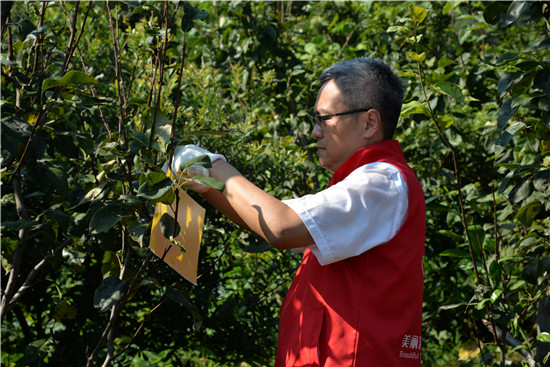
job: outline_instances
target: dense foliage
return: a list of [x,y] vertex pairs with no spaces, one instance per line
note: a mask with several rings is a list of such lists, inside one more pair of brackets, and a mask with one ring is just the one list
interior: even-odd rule
[[317,95],[319,73],[334,61],[360,56],[380,57],[397,68],[406,86],[406,100],[397,137],[423,185],[428,209],[425,266],[423,365],[431,366],[547,364],[550,339],[550,109],[549,6],[547,2],[200,2],[2,2],[2,150],[2,304],[2,366],[182,365],[272,365],[276,346],[278,311],[301,255],[270,250],[259,238],[236,228],[194,193],[193,197],[208,209],[196,286],[189,284],[148,250],[149,234],[155,203],[173,201],[178,186],[161,169],[179,143],[195,143],[220,153],[259,186],[281,199],[317,191],[326,185],[330,176],[317,165],[308,116]]

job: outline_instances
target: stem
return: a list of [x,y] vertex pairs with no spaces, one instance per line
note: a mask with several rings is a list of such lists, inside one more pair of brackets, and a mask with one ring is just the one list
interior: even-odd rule
[[87,367],[91,367],[96,359],[108,336],[129,297],[137,287],[138,280],[140,280],[143,273],[145,269],[155,254],[151,250],[143,261],[141,266],[124,295],[122,299],[114,306],[114,310],[112,311],[111,316],[96,346],[92,352],[88,357],[87,362]]
[[16,305],[19,300],[26,292],[31,287],[34,280],[39,271],[64,249],[67,246],[73,241],[72,238],[69,238],[60,245],[50,254],[39,262],[34,267],[29,273],[24,283],[18,290],[13,297],[9,302],[8,307],[6,311],[8,312]]
[[111,360],[115,360],[123,354],[133,343],[137,336],[141,331],[146,322],[154,311],[155,311],[167,301],[169,299],[165,299],[162,301],[152,309],[149,311],[147,315],[134,334],[132,338],[120,352],[113,356]]
[[[19,230],[19,238],[13,257],[12,264],[12,268],[9,273],[8,281],[4,290],[0,306],[0,322],[3,321],[7,313],[8,307],[11,302],[12,296],[15,293],[16,281],[19,276],[21,264],[23,259],[23,255],[25,247],[28,230],[29,226]],[[18,173],[13,175],[13,184],[14,196],[18,215],[20,219],[27,220],[29,216],[24,204],[21,193],[20,173]]]
[[[124,85],[121,66],[120,63],[120,48],[118,42],[118,4],[116,8],[117,9],[116,30],[114,25],[113,25],[111,9],[109,5],[109,1],[107,1],[106,4],[108,12],[110,29],[111,30],[112,40],[113,53],[115,64],[115,71],[117,83],[117,89],[118,103],[120,111],[119,118],[119,140],[126,136],[124,136],[125,128],[124,130],[125,113],[125,109],[127,101],[124,90]],[[125,138],[124,141],[128,141]]]
[[156,124],[156,119],[158,111],[160,107],[161,94],[163,81],[164,69],[165,60],[168,40],[168,19],[167,15],[168,9],[168,2],[165,2],[164,15],[165,25],[165,39],[161,43],[159,50],[159,54],[163,54],[159,59],[160,68],[159,73],[158,87],[156,101],[153,116],[151,131],[149,139],[148,151],[150,158],[152,155],[152,146],[153,140]]
[[[426,101],[431,120],[432,120],[437,130],[440,137],[446,146],[450,149],[453,160],[453,167],[455,176],[458,195],[458,201],[463,225],[465,230],[470,252],[474,267],[477,283],[482,284],[478,270],[471,238],[470,237],[468,230],[463,198],[461,188],[460,173],[457,161],[457,156],[456,151],[452,145],[445,136],[430,105],[429,100],[424,83],[420,63],[420,61],[417,61],[418,74],[422,92]],[[414,31],[415,40],[417,38],[416,29],[416,24],[415,22]],[[414,44],[418,47],[417,43]]]
[[175,143],[175,135],[177,115],[178,110],[181,98],[181,84],[183,71],[183,67],[185,62],[186,54],[187,42],[184,42],[182,49],[180,69],[177,84],[178,84],[175,104],[174,111],[172,119],[171,138],[171,142],[170,146],[171,148],[167,167],[170,168],[172,163],[173,158],[173,154],[175,146],[174,141]]

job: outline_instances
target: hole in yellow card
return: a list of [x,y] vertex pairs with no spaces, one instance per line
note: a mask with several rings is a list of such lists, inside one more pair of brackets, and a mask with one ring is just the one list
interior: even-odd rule
[[205,209],[197,203],[183,190],[179,190],[179,201],[177,204],[177,221],[180,228],[180,233],[174,238],[179,243],[172,243],[169,239],[165,238],[162,232],[160,218],[167,212],[172,218],[176,218],[176,199],[171,206],[160,203],[156,204],[151,233],[149,248],[160,258],[186,279],[196,285],[199,254],[205,215]]

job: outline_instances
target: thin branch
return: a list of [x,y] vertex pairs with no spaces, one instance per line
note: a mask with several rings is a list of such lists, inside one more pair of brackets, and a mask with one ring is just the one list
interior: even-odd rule
[[121,356],[133,343],[137,336],[141,331],[147,321],[153,312],[155,311],[167,301],[169,299],[165,299],[162,301],[148,312],[144,319],[134,334],[131,340],[127,343],[125,347],[115,355],[113,356],[111,360],[115,360]]
[[[504,340],[506,343],[514,348],[522,346],[523,344],[514,338],[508,331],[504,336],[502,330],[491,322],[487,320],[483,319],[482,321],[486,328],[494,335],[496,339],[500,340]],[[517,348],[517,350],[524,358],[529,367],[536,367],[536,362],[532,354],[527,350],[523,348]],[[501,352],[504,354],[504,351]]]
[[181,84],[183,72],[184,62],[185,64],[186,54],[187,42],[183,42],[181,60],[178,79],[177,84],[177,91],[175,104],[174,111],[172,118],[171,139],[171,145],[170,143],[171,148],[169,156],[168,165],[167,167],[170,168],[172,163],[174,149],[176,124],[179,106],[181,99]]
[[[21,264],[23,259],[23,255],[26,243],[28,228],[28,226],[19,230],[19,234],[18,235],[19,239],[14,252],[12,263],[12,269],[10,270],[8,279],[0,305],[0,322],[3,321],[7,313],[8,306],[15,291],[16,281],[19,276]],[[27,220],[29,216],[23,201],[21,191],[20,174],[14,173],[12,181],[17,212],[20,219]]]
[[[106,5],[108,11],[110,30],[111,30],[112,40],[113,53],[115,64],[115,69],[117,84],[117,90],[118,102],[120,111],[119,118],[119,139],[126,136],[122,133],[124,132],[125,109],[126,103],[124,93],[124,85],[122,73],[122,69],[120,63],[120,50],[117,37],[118,37],[118,18],[116,21],[116,25],[117,29],[115,31],[115,26],[113,23],[111,9],[108,1],[107,0]],[[127,141],[126,139],[123,140]]]
[[166,57],[166,53],[168,41],[168,19],[167,15],[168,9],[168,2],[165,2],[164,14],[165,24],[165,39],[161,43],[159,53],[163,55],[159,59],[159,63],[160,65],[157,95],[153,116],[151,131],[149,139],[148,151],[150,157],[151,156],[153,139],[156,125],[156,119],[158,111],[160,107],[161,94],[163,81],[164,71],[164,66]]
[[52,260],[56,256],[67,246],[73,241],[72,238],[68,238],[51,253],[34,266],[33,268],[29,273],[25,281],[10,301],[8,311],[15,306],[15,305],[28,289],[32,287],[32,283],[40,270]]
[[111,317],[102,334],[96,346],[92,352],[88,357],[87,362],[87,366],[90,367],[94,364],[93,363],[97,357],[117,319],[120,314],[125,303],[129,296],[137,287],[137,283],[140,279],[147,266],[152,259],[154,254],[151,250],[143,261],[141,266],[124,295],[122,299],[116,305]]

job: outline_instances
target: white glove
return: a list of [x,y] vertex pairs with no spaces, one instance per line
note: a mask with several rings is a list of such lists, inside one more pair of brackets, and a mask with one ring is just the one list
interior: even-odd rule
[[[218,154],[214,154],[202,148],[195,145],[189,144],[191,145],[178,146],[175,148],[173,160],[170,168],[174,175],[176,175],[181,172],[180,167],[190,160],[197,157],[202,155],[206,155],[210,157],[212,163],[219,159],[223,159],[225,162],[225,156]],[[200,174],[189,174],[190,176],[199,175],[208,177],[210,175]]]

